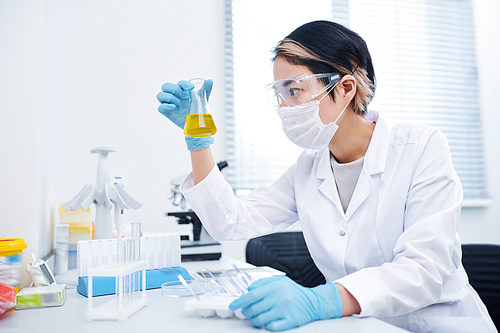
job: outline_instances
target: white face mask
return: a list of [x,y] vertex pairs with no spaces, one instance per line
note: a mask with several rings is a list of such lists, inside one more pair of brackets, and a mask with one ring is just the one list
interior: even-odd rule
[[327,125],[323,124],[319,115],[319,105],[321,100],[315,100],[298,106],[287,107],[280,107],[277,111],[282,121],[282,126],[283,130],[289,139],[295,144],[303,148],[310,149],[321,149],[327,147],[339,127],[336,123],[349,105],[350,100],[346,105],[335,121]]

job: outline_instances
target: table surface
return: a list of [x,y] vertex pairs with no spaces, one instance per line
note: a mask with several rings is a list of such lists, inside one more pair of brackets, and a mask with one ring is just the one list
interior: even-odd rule
[[[184,302],[191,297],[175,298],[162,296],[161,289],[147,290],[148,305],[134,314],[124,322],[119,322],[115,320],[96,320],[89,323],[85,321],[85,314],[88,304],[88,299],[77,293],[75,287],[68,288],[68,295],[65,304],[60,307],[14,310],[10,310],[0,316],[0,332],[49,332],[53,333],[62,332],[90,332],[94,333],[105,332],[109,333],[119,330],[123,332],[140,332],[145,329],[149,332],[158,331],[179,332],[184,330],[198,332],[208,331],[220,333],[225,332],[256,332],[256,328],[251,325],[249,320],[242,320],[235,317],[224,319],[216,316],[207,318],[201,317],[197,312],[184,310]],[[294,333],[327,331],[334,332],[354,332],[359,333],[366,332],[397,333],[406,331],[374,318],[363,318],[345,317],[338,319],[318,321],[289,331]],[[183,262],[182,266],[189,271],[206,268],[214,270],[224,268],[229,269],[233,263],[241,267],[253,267],[246,263],[223,256],[219,261]],[[115,296],[104,296],[93,298],[94,307],[110,300]]]

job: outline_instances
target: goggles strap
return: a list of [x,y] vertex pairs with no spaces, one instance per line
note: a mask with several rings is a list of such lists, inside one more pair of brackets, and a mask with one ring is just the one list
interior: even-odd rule
[[351,75],[353,75],[355,73],[359,66],[359,64],[357,64],[356,68],[352,71]]
[[[337,122],[343,114],[352,100],[350,100],[345,106],[339,115],[334,122],[336,124]],[[319,98],[318,104],[335,88],[338,83],[338,81],[336,84],[332,86],[324,96],[320,99]],[[352,73],[354,73],[357,69],[359,65],[358,64]]]
[[328,91],[326,91],[325,95],[318,100],[318,103],[320,103],[325,97],[329,95],[331,91],[335,88],[338,83],[338,82],[332,86]]

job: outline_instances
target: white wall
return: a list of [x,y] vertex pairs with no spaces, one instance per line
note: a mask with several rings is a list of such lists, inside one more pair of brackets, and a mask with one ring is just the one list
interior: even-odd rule
[[[42,0],[20,1],[0,0],[0,237],[22,237],[30,246],[24,253],[42,256],[49,252],[53,243],[54,210],[60,202],[70,199],[85,184],[95,182],[97,159],[89,150],[96,146],[111,146],[118,150],[109,157],[112,176],[119,174],[123,176],[127,190],[145,205],[139,211],[125,212],[127,221],[141,221],[145,232],[179,231],[187,229],[178,226],[173,218],[164,217],[164,212],[177,210],[167,199],[171,178],[186,172],[191,168],[182,133],[157,112],[156,94],[164,82],[197,77],[214,78],[215,86],[210,101],[219,130],[213,150],[217,161],[224,159],[224,9],[222,0],[107,0]],[[485,242],[500,243],[500,180],[497,172],[499,161],[497,144],[500,140],[497,128],[500,118],[495,98],[500,85],[499,46],[496,42],[500,27],[495,15],[500,10],[498,0],[474,0],[482,106],[485,120],[485,146],[492,204],[482,208],[464,208],[459,232],[463,242]],[[244,259],[244,242],[224,243],[224,249],[239,259]]]
[[[40,107],[41,37],[42,20],[41,15],[41,2],[37,1],[30,3],[26,2],[0,1],[0,8],[0,238],[12,237],[25,239],[29,247],[25,252],[35,252],[38,244],[38,222],[39,218],[37,213],[38,201],[38,149],[39,145],[38,134],[40,130],[38,124],[39,111]],[[27,272],[23,278],[26,282]],[[25,254],[25,265],[27,259]]]
[[213,78],[216,84],[210,100],[219,129],[213,149],[218,160],[224,157],[223,98],[223,56],[223,1],[163,1],[159,0],[139,1],[63,1],[43,1],[43,23],[42,78],[39,161],[42,167],[40,180],[44,180],[39,198],[44,202],[43,208],[52,207],[62,200],[69,200],[85,183],[95,183],[97,159],[89,150],[96,146],[111,146],[118,151],[109,155],[111,176],[122,175],[127,191],[144,204],[139,211],[125,211],[125,220],[143,222],[144,231],[168,231],[177,225],[174,219],[165,217],[164,212],[175,210],[166,197],[170,190],[171,177],[190,171],[190,163],[182,132],[157,111],[158,103],[156,96],[163,82],[198,77]]
[[110,146],[118,150],[109,156],[111,175],[122,175],[127,191],[144,204],[140,210],[124,213],[127,221],[141,221],[145,232],[189,231],[189,226],[178,226],[174,218],[164,216],[165,212],[178,210],[167,199],[171,178],[190,171],[190,161],[182,132],[157,111],[156,95],[164,82],[197,77],[212,78],[215,83],[210,102],[219,130],[213,150],[217,161],[224,159],[224,8],[221,0],[150,0],[140,1],[130,0],[86,1],[43,0],[21,1],[0,0],[0,237],[22,237],[29,245],[24,257],[26,264],[32,251],[39,257],[50,252],[53,242],[54,211],[61,201],[70,200],[86,183],[95,183],[97,156],[89,152],[95,146]]

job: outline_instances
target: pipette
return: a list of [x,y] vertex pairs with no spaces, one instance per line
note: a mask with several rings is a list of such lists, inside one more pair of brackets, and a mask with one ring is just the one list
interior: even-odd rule
[[232,294],[233,296],[237,296],[234,294],[229,292],[229,290],[222,280],[218,279],[213,273],[210,269],[206,268],[206,270],[208,273],[217,284],[224,292]]
[[[215,296],[218,296],[219,294],[219,290],[221,290],[218,286],[216,282],[211,279],[206,277],[204,273],[200,270],[196,273],[198,274],[206,281],[207,281],[210,288],[213,292]],[[222,289],[222,293],[226,293],[223,291]],[[217,290],[216,288],[217,286]]]
[[247,271],[242,268],[240,268],[240,270],[249,281],[249,282],[253,283],[251,282],[255,282],[255,279],[246,272]]
[[224,269],[220,269],[229,280],[233,286],[236,290],[238,292],[241,294],[244,294],[248,292],[245,287],[243,287],[244,289],[243,290],[233,277],[232,275],[225,270]]
[[251,283],[255,281],[243,268],[239,268],[234,264],[232,264],[232,266],[237,273],[237,277],[244,283],[245,287],[248,287]]
[[177,277],[179,280],[190,293],[195,297],[197,301],[201,301],[201,300],[197,294],[194,291],[180,274]]
[[205,283],[211,284],[207,280],[202,277],[197,273],[196,272],[192,272],[191,275],[201,286],[205,292],[209,297],[212,300],[218,302],[217,298],[216,298],[213,296],[205,285]]

